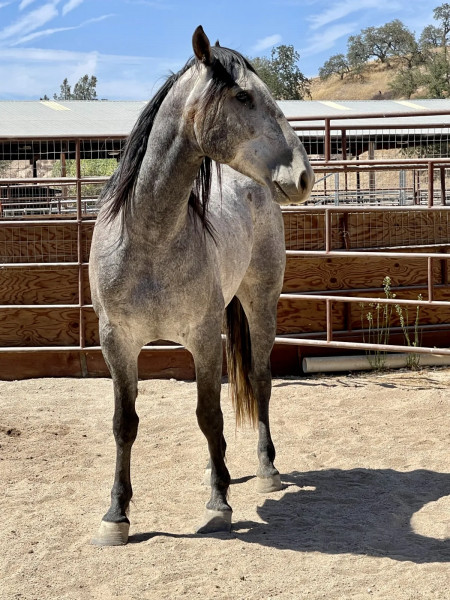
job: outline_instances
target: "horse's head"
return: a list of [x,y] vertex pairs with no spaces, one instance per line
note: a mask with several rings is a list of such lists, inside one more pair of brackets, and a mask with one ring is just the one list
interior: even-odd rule
[[220,163],[225,163],[259,183],[270,187],[278,203],[302,203],[309,197],[314,181],[314,175],[303,146],[264,84],[244,57],[234,51],[216,45],[212,47],[202,28],[198,26],[193,36],[193,49],[198,62],[198,78],[189,97],[187,108],[189,120],[193,125],[193,134],[202,154]]

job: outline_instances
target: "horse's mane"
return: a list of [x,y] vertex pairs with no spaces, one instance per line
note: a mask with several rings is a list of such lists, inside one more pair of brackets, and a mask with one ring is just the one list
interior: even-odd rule
[[[148,138],[152,129],[155,118],[164,100],[175,84],[186,71],[199,64],[196,58],[191,58],[179,72],[170,75],[166,81],[142,111],[125,144],[123,153],[119,164],[116,170],[104,187],[100,196],[100,204],[107,204],[106,216],[108,220],[112,220],[122,213],[125,217],[129,212],[138,174],[146,151]],[[212,63],[212,82],[202,100],[203,110],[207,107],[214,97],[225,89],[234,86],[239,69],[255,72],[251,64],[238,52],[217,45],[211,47]],[[212,228],[208,220],[207,211],[211,188],[212,166],[212,160],[208,157],[204,157],[190,194],[189,205],[193,211],[200,219],[203,226],[208,232],[212,234]],[[219,179],[220,183],[220,166],[217,165]]]

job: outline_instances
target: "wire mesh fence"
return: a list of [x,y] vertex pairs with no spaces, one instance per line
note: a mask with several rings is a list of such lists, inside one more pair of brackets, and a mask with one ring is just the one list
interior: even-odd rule
[[[288,251],[288,288],[281,300],[279,317],[283,331],[299,331],[300,314],[306,315],[302,323],[306,326],[320,315],[321,338],[311,343],[340,347],[332,337],[337,329],[357,331],[360,308],[351,309],[350,294],[378,295],[385,267],[389,268],[396,286],[410,292],[411,302],[424,287],[426,327],[450,327],[450,321],[445,316],[448,262],[443,254],[450,246],[450,220],[448,191],[450,187],[449,128],[440,127],[359,129],[354,127],[303,131],[303,142],[315,166],[316,183],[309,205],[300,211],[288,208],[284,213],[286,245]],[[4,303],[14,307],[0,313],[0,321],[11,322],[9,335],[0,345],[15,346],[15,333],[27,319],[38,322],[37,314],[48,314],[62,332],[58,342],[56,333],[50,345],[71,344],[81,349],[98,344],[95,315],[90,304],[87,268],[94,219],[98,210],[98,197],[105,183],[116,167],[123,151],[125,139],[109,137],[94,139],[0,140],[0,264],[3,268]],[[305,312],[295,291],[304,289],[305,281],[310,281],[309,295],[300,300],[309,308]],[[33,293],[37,297],[33,307],[16,308],[17,298],[27,298],[27,303],[32,304]],[[310,256],[289,256],[294,251],[315,252],[315,262],[308,263]],[[60,297],[71,307],[66,316],[65,308],[49,309],[45,303],[64,304]],[[412,251],[408,266],[399,253]],[[433,296],[440,311],[439,319],[433,314]],[[48,324],[40,324],[44,346]],[[339,299],[328,295],[332,289],[340,294]],[[300,343],[306,345],[307,329]],[[361,289],[351,292],[353,283]],[[425,210],[432,203],[436,210]]]

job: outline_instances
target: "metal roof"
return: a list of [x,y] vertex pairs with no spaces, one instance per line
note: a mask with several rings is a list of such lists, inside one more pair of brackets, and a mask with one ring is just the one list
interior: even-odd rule
[[128,135],[146,102],[84,101],[0,101],[0,137],[26,137],[30,138],[76,136],[84,137],[109,136],[124,136]]
[[[0,138],[40,138],[72,136],[89,137],[116,136],[121,137],[129,134],[146,101],[0,101]],[[364,118],[364,115],[382,114],[383,125],[398,125],[399,119],[388,116],[394,113],[417,113],[417,116],[408,117],[407,124],[431,126],[444,124],[450,126],[450,100],[426,100],[323,101],[280,101],[279,105],[286,116],[311,118],[318,117],[317,121],[308,121],[309,126],[323,126],[323,117],[361,117],[356,119],[333,121],[333,125],[356,128],[365,125],[376,126],[382,120],[378,118]],[[448,115],[430,116],[419,115],[424,111],[448,111]]]

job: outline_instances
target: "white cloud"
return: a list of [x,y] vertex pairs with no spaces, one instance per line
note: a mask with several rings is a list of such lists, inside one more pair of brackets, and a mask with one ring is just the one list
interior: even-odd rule
[[81,24],[73,26],[65,27],[54,28],[42,30],[35,32],[20,38],[10,45],[14,46],[40,38],[47,37],[56,33],[73,30],[79,29],[89,24],[99,22],[114,16],[116,16],[112,14],[102,15],[102,16],[90,19],[81,23]]
[[344,17],[354,12],[379,4],[379,0],[343,0],[345,1],[334,4],[329,8],[318,14],[310,16],[307,20],[311,22],[311,29],[316,29],[336,20]]
[[146,99],[150,98],[170,71],[177,71],[183,62],[169,60],[159,57],[149,57],[105,54],[94,52],[78,52],[29,48],[15,48],[7,47],[0,52],[0,80],[8,81],[8,92],[0,91],[0,99],[35,99],[47,95],[51,97],[54,92],[58,92],[61,83],[66,76],[72,85],[84,74],[95,74],[98,78],[97,93],[100,98],[117,99]]
[[62,15],[64,16],[76,8],[84,2],[84,0],[70,0],[63,6],[62,11]]
[[332,48],[337,40],[354,32],[358,27],[356,23],[344,23],[331,26],[328,28],[317,33],[309,39],[308,45],[300,51],[301,56],[304,57],[321,53]]
[[58,16],[58,12],[56,6],[60,0],[53,0],[53,2],[48,3],[26,14],[15,22],[1,30],[0,31],[0,40],[7,40],[14,37],[29,34]]
[[22,10],[26,8],[36,0],[22,0],[19,6],[19,10]]
[[251,49],[256,52],[265,50],[275,45],[280,43],[282,40],[282,36],[279,34],[275,34],[268,36],[257,41],[256,44]]

